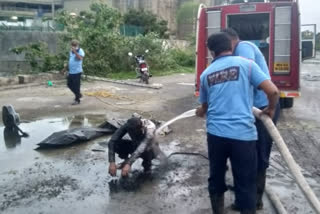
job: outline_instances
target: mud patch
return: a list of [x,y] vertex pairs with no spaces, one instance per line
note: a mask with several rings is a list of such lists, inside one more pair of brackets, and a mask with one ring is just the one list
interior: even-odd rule
[[319,139],[316,139],[318,127],[313,121],[302,120],[298,120],[291,115],[286,112],[283,112],[282,117],[280,121],[278,126],[282,136],[284,139],[297,163],[314,176],[314,178],[320,183],[320,167],[318,163],[320,162],[320,155],[319,157],[320,149],[320,143]]
[[17,99],[17,101],[22,102],[32,102],[41,103],[52,102],[56,101],[52,98],[47,98],[31,97],[25,97]]
[[[28,172],[24,172],[23,175],[29,173],[29,177],[22,176],[18,178],[15,178],[9,181],[2,182],[0,186],[3,192],[0,196],[0,210],[3,211],[10,207],[18,206],[22,204],[31,204],[35,201],[39,202],[46,199],[49,200],[61,196],[66,193],[75,189],[79,188],[76,180],[68,176],[58,175],[53,175],[49,177],[43,177],[37,173],[31,174]],[[31,167],[28,171],[32,171]]]

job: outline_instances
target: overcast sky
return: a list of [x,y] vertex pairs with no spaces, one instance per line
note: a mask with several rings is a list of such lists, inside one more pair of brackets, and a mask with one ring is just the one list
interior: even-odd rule
[[299,0],[301,16],[301,24],[317,24],[317,32],[320,32],[320,0]]

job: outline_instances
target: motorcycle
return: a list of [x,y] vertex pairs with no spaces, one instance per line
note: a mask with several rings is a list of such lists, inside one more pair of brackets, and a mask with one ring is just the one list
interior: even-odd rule
[[[139,78],[141,83],[142,82],[143,82],[147,84],[149,83],[149,79],[152,75],[149,72],[149,68],[145,59],[144,55],[136,55],[138,56],[134,56],[136,63],[136,68],[137,78]],[[131,57],[133,57],[133,54],[134,53],[130,52],[127,54]],[[146,50],[145,53],[147,54],[149,51],[150,50]]]

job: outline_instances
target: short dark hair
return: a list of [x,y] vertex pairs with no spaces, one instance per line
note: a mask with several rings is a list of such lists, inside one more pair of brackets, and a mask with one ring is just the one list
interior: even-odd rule
[[128,130],[134,130],[138,129],[142,127],[142,123],[141,119],[134,117],[133,117],[129,119],[128,118],[127,125]]
[[71,45],[74,46],[75,46],[79,45],[79,41],[74,39],[74,40],[71,41]]
[[221,32],[225,33],[229,36],[231,40],[239,39],[238,33],[232,28],[225,28],[227,29],[223,29]]
[[209,50],[214,52],[215,54],[215,56],[219,56],[222,52],[227,51],[232,51],[231,39],[228,37],[226,33],[215,33],[217,34],[213,34],[208,38],[207,42],[207,46],[209,49]]

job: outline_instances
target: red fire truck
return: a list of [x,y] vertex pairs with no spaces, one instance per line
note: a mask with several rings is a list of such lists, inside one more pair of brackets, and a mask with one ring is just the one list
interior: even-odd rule
[[202,4],[199,8],[197,28],[196,67],[196,95],[199,90],[199,79],[201,74],[212,61],[211,56],[206,46],[206,41],[209,35],[219,32],[223,29],[230,27],[237,31],[241,40],[250,41],[259,47],[264,55],[267,62],[272,80],[277,86],[281,92],[280,104],[284,108],[289,108],[293,106],[293,98],[300,96],[299,88],[300,80],[299,82],[300,58],[300,16],[297,0],[271,0],[267,2],[256,0],[252,0],[249,2],[207,7]]

